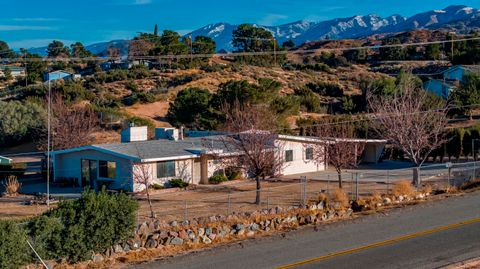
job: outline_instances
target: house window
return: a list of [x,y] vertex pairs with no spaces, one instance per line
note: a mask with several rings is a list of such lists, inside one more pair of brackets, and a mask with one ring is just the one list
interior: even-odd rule
[[313,160],[313,148],[306,148],[305,153],[305,159],[308,160]]
[[285,153],[285,161],[288,162],[292,162],[293,160],[293,150],[286,150]]
[[161,178],[174,177],[176,174],[176,166],[175,161],[167,161],[163,162],[157,162],[157,178]]
[[110,161],[104,161],[100,160],[99,163],[99,177],[103,178],[107,178],[112,179],[116,178],[116,162]]

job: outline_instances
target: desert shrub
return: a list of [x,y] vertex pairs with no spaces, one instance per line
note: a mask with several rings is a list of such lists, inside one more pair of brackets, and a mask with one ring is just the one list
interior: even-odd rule
[[27,263],[31,260],[30,251],[26,241],[27,239],[27,232],[26,228],[22,224],[17,221],[7,220],[0,220],[0,268],[19,268],[23,265]]
[[136,82],[132,80],[130,80],[125,83],[126,90],[127,89],[133,92],[137,92],[139,91],[138,86]]
[[221,71],[226,68],[226,66],[218,64],[215,64],[211,65],[202,65],[199,69],[208,73],[214,72],[218,72]]
[[400,181],[395,183],[392,189],[392,193],[396,196],[404,195],[413,196],[415,193],[415,189],[409,181],[405,180],[406,181]]
[[226,176],[222,174],[216,174],[218,175],[213,175],[213,176],[209,178],[209,183],[212,184],[220,184],[220,183],[228,181],[228,180],[227,176]]
[[319,82],[315,83],[309,83],[305,86],[314,92],[319,94],[323,96],[337,97],[341,97],[345,94],[343,94],[343,90],[341,89],[339,84],[327,82]]
[[302,108],[308,112],[317,112],[321,105],[321,102],[319,97],[311,90],[307,88],[301,88],[296,90],[295,91],[295,95],[299,96],[299,100]]
[[152,184],[151,183],[150,188],[156,190],[160,190],[165,188],[164,185],[158,184],[154,183],[156,184]]
[[12,175],[11,175],[7,177],[4,183],[5,192],[10,196],[14,196],[18,195],[19,192],[21,187],[21,183],[19,183],[16,176]]
[[92,253],[102,252],[110,247],[123,241],[130,237],[134,231],[136,214],[138,207],[137,202],[124,194],[119,194],[111,195],[104,191],[98,193],[86,190],[78,200],[61,202],[56,209],[52,209],[41,216],[33,219],[30,224],[30,234],[34,241],[36,246],[49,258],[54,258],[63,257],[73,262],[89,259]]
[[233,180],[240,179],[242,177],[242,173],[240,169],[234,167],[230,167],[225,169],[225,174],[228,179],[229,180]]
[[186,182],[185,182],[181,179],[171,179],[168,183],[169,187],[174,188],[186,188],[189,184]]
[[341,189],[336,189],[331,193],[330,197],[330,201],[332,201],[335,208],[345,208],[349,206],[349,199],[346,193]]

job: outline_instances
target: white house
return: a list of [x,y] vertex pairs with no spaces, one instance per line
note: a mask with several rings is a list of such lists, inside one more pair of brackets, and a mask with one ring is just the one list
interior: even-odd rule
[[[54,180],[62,178],[72,178],[77,180],[82,187],[88,186],[97,189],[104,184],[109,189],[120,190],[137,191],[142,189],[142,184],[138,184],[135,179],[141,171],[145,171],[153,183],[162,184],[173,178],[180,178],[192,184],[208,184],[208,178],[227,167],[222,167],[223,163],[212,157],[214,150],[216,155],[227,157],[233,153],[228,151],[219,136],[226,135],[207,132],[187,132],[184,138],[183,131],[171,128],[156,128],[156,139],[147,141],[147,127],[131,127],[122,132],[122,143],[94,145],[52,152]],[[287,175],[326,170],[326,163],[318,163],[313,160],[313,147],[309,148],[308,143],[326,143],[318,139],[306,137],[280,135],[276,137],[275,145],[282,145],[280,150],[285,158],[285,165],[280,174]],[[365,150],[364,160],[377,161],[383,149],[385,141],[366,140],[369,150]]]

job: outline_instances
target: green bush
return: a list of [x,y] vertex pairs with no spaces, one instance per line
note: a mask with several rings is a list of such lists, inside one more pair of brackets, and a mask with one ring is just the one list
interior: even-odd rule
[[57,208],[49,211],[39,217],[34,218],[29,225],[30,233],[35,245],[46,258],[51,259],[61,257],[67,258],[70,262],[76,262],[89,259],[92,253],[103,252],[114,245],[119,243],[127,239],[132,235],[135,226],[136,212],[138,205],[136,201],[121,193],[113,195],[109,194],[104,191],[97,193],[86,190],[82,195],[80,199],[72,201],[64,201],[59,204]]
[[0,220],[0,268],[19,268],[23,265],[31,261],[30,250],[28,246],[26,241],[28,237],[27,231],[23,225],[17,221],[7,220]]
[[225,175],[221,174],[216,174],[218,175],[213,175],[213,176],[209,178],[209,183],[212,184],[220,184],[220,183],[228,181],[228,179]]
[[153,184],[149,186],[151,187],[150,188],[154,189],[155,190],[160,190],[165,188],[164,185],[158,184]]
[[168,185],[172,188],[186,188],[189,184],[186,182],[185,182],[181,179],[171,179],[168,183]]
[[228,179],[229,180],[233,180],[240,179],[242,177],[242,173],[240,169],[231,167],[232,168],[229,168],[225,169],[225,174]]

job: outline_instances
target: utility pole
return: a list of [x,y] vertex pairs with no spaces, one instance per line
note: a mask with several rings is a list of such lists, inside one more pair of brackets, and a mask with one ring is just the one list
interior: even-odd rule
[[278,65],[277,64],[277,60],[276,49],[276,41],[275,37],[273,37],[273,41],[274,53],[274,66]]
[[193,60],[193,38],[191,33],[190,35],[190,59],[192,63]]
[[25,76],[25,87],[29,86],[28,85],[27,67],[27,52],[25,49],[24,54],[24,60]]
[[51,139],[51,82],[50,77],[48,77],[49,81],[48,82],[48,105],[47,112],[48,116],[47,121],[47,199],[46,201],[48,210],[50,207],[50,190],[49,186],[50,180],[50,159]]

